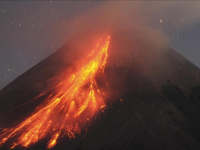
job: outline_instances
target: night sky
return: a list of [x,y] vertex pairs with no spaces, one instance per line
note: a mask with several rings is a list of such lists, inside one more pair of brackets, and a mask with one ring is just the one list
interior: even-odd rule
[[[103,3],[102,1],[53,1],[0,1],[0,90],[20,75],[47,57],[58,49],[70,38],[68,32],[73,31],[73,28],[65,26],[65,22],[69,21],[80,14]],[[162,31],[169,39],[169,45],[179,53],[183,55],[197,66],[200,67],[200,18],[197,17],[192,21],[186,25],[182,26],[185,18],[177,17],[176,20],[176,26],[173,28],[169,19],[175,17],[166,11],[165,15],[153,17],[146,19],[149,26]],[[173,9],[182,9],[181,7],[177,7],[173,6]]]

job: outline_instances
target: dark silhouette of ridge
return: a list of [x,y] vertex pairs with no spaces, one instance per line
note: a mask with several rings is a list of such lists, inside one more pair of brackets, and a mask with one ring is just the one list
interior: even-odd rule
[[[146,39],[138,39],[135,35],[125,32],[120,32],[111,35],[111,40],[108,53],[109,53],[108,61],[105,70],[106,77],[109,84],[109,95],[112,99],[108,98],[105,113],[99,113],[97,119],[93,120],[88,128],[88,134],[83,133],[70,140],[66,137],[60,138],[56,146],[52,149],[58,150],[69,149],[67,150],[92,149],[102,149],[109,150],[113,149],[156,150],[184,150],[188,149],[193,150],[200,150],[200,69],[169,47],[165,46],[161,48],[157,47]],[[13,123],[18,122],[31,113],[34,109],[43,99],[42,97],[36,100],[29,101],[38,95],[56,84],[58,80],[57,76],[63,77],[63,71],[71,66],[66,59],[69,51],[73,51],[70,46],[70,40],[65,45],[56,52],[20,76],[0,91],[0,128],[10,127]],[[27,149],[34,150],[39,150],[46,149],[46,144],[48,140],[48,136],[31,146]],[[9,149],[9,142],[0,147],[0,149]],[[15,149],[26,149],[19,146]],[[122,54],[121,51],[128,52]]]

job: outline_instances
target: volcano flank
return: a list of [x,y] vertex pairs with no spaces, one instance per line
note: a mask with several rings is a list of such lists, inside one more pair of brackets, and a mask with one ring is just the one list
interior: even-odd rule
[[[52,129],[39,139],[27,146],[20,142],[13,148],[18,149],[42,150],[47,148],[75,150],[82,149],[133,149],[137,150],[150,149],[154,150],[156,149],[163,150],[167,149],[174,150],[192,149],[196,150],[200,149],[200,69],[185,58],[166,45],[162,46],[151,41],[151,39],[140,37],[135,33],[123,31],[109,35],[109,41],[104,41],[97,44],[96,53],[94,48],[100,36],[92,35],[87,38],[85,35],[72,38],[53,54],[20,76],[0,91],[0,142],[4,138],[3,134],[8,130],[24,121],[28,117],[34,114],[36,108],[41,105],[41,109],[50,108],[49,103],[55,96],[60,102],[63,97],[52,92],[57,85],[62,82],[67,88],[72,87],[69,83],[69,81],[63,82],[67,78],[71,79],[71,72],[80,86],[79,92],[91,90],[86,97],[87,106],[83,107],[80,106],[81,102],[76,104],[78,115],[83,112],[82,116],[78,116],[81,120],[78,124],[76,119],[77,113],[73,114],[71,118],[64,124],[68,127],[72,124],[68,121],[75,121],[75,125],[64,134],[59,136],[64,130],[63,125],[64,120],[61,116],[61,112],[57,113],[50,117],[51,120],[57,120],[51,125]],[[81,66],[83,71],[87,66],[81,61],[85,56],[95,58],[99,61],[93,65],[96,70],[92,68],[92,72],[99,72],[94,76],[88,77],[88,81],[83,83],[76,78],[79,74],[77,66]],[[17,132],[9,137],[8,141],[2,143],[0,149],[9,149],[21,135]],[[84,100],[84,96],[80,97],[78,92],[77,100],[73,95],[68,106],[63,103],[63,110],[66,106],[68,114],[72,103],[76,103],[79,97]],[[52,136],[56,137],[57,143],[52,140],[50,143],[55,145],[48,147],[47,144]],[[41,119],[46,114],[42,112],[43,115],[35,117],[33,123]],[[50,128],[45,123],[40,125],[45,129]],[[53,127],[57,130],[58,123],[60,131],[54,133]],[[90,107],[86,107],[90,104],[89,99],[94,100]],[[19,132],[25,130],[26,126],[22,126]],[[50,111],[54,109],[55,104],[52,104]],[[44,103],[44,99],[48,99],[48,103]],[[13,130],[6,133],[7,137]],[[75,126],[81,127],[75,131]],[[89,59],[88,64],[94,61]],[[86,118],[89,122],[83,123]],[[27,128],[26,134],[31,129]],[[94,104],[96,108],[93,110]],[[29,141],[29,138],[24,139]]]

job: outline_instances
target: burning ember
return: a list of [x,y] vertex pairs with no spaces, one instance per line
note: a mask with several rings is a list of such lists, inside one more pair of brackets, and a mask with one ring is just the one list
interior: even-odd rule
[[39,140],[43,138],[48,134],[50,134],[51,138],[47,144],[47,148],[51,148],[55,146],[58,138],[61,136],[66,135],[70,138],[75,138],[75,134],[80,134],[82,127],[92,120],[99,110],[103,111],[103,108],[106,106],[103,98],[104,92],[97,83],[96,79],[100,74],[104,75],[104,70],[108,56],[107,52],[109,43],[110,36],[105,39],[100,39],[97,44],[95,48],[86,57],[81,64],[83,64],[80,68],[73,72],[69,78],[61,82],[51,90],[48,96],[35,110],[32,115],[24,120],[24,121],[13,127],[4,129],[0,136],[0,146],[4,143],[9,139],[16,137],[16,141],[11,145],[11,149],[18,145],[23,145],[21,146],[27,147],[35,143]]

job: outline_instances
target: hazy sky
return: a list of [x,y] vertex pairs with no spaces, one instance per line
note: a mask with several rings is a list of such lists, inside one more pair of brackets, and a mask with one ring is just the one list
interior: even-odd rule
[[[68,31],[73,31],[72,27],[65,26],[65,22],[69,21],[80,14],[103,3],[102,1],[67,1],[36,1],[38,2],[30,1],[0,1],[0,89],[1,89],[20,75],[54,52],[66,42],[69,37]],[[160,30],[169,37],[169,45],[192,62],[197,66],[200,67],[200,19],[196,10],[200,10],[199,5],[192,5],[186,2],[182,2],[174,4],[164,5],[155,2],[151,5],[142,5],[141,10],[150,15],[145,18],[146,23],[153,28]]]

